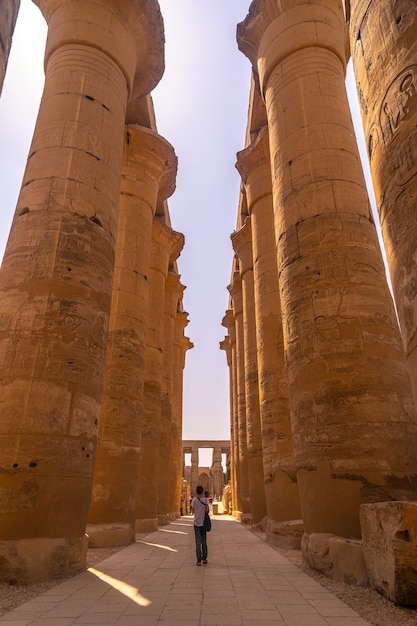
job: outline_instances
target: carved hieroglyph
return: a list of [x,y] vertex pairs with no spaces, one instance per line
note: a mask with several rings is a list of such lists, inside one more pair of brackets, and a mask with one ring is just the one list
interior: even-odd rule
[[264,473],[264,486],[269,520],[277,522],[300,519],[301,515],[294,457],[288,396],[288,385],[284,354],[274,223],[268,128],[264,125],[257,133],[253,132],[254,139],[244,150],[238,153],[237,168],[241,174],[244,185],[251,225],[254,283],[254,297],[258,377],[259,405],[262,439],[262,450]]
[[377,205],[400,324],[414,391],[414,398],[417,399],[417,217],[416,211],[417,191],[417,13],[415,1],[401,0],[390,2],[351,0],[350,38],[351,50]]
[[234,330],[235,336],[236,372],[236,395],[235,399],[236,405],[235,409],[236,413],[234,434],[236,439],[237,450],[235,452],[237,461],[236,470],[237,475],[235,480],[239,483],[237,509],[244,522],[250,519],[250,503],[247,447],[246,414],[245,382],[243,312],[242,291],[241,277],[239,271],[235,270],[232,277],[232,281],[228,288],[233,304]]
[[[98,530],[96,525],[111,524],[126,524],[130,532],[125,533],[125,543],[133,542],[136,514],[136,497],[138,482],[143,404],[143,381],[145,361],[149,291],[148,284],[151,251],[152,223],[158,200],[166,200],[165,195],[174,190],[177,165],[177,160],[172,146],[154,131],[137,125],[126,125],[120,198],[119,221],[116,248],[115,270],[107,348],[102,407],[100,418],[99,443],[87,532],[90,538]],[[116,532],[115,541],[119,546],[120,540]]]
[[233,233],[231,238],[234,249],[238,257],[242,288],[243,318],[243,347],[245,398],[246,441],[250,503],[252,523],[259,524],[267,514],[266,505],[263,464],[262,439],[259,406],[258,375],[255,317],[252,236],[250,217],[248,217],[241,229]]
[[360,537],[359,506],[362,502],[404,497],[411,498],[416,495],[416,420],[410,384],[392,302],[386,282],[383,263],[367,197],[345,89],[344,13],[342,3],[334,0],[294,1],[254,0],[246,20],[238,26],[238,45],[250,59],[257,74],[268,117],[279,277],[294,446],[301,505],[306,532],[330,532],[343,536]]
[[[126,105],[132,93],[146,93],[156,85],[163,72],[163,28],[158,2],[142,2],[141,9],[126,0],[84,1],[36,0],[49,25],[45,57],[46,79],[37,122],[0,276],[1,307],[0,322],[1,435],[2,443],[0,486],[2,575],[6,580],[44,578],[81,567],[85,562],[84,535],[90,500],[105,361],[106,338],[110,309],[115,252]],[[42,542],[43,561],[32,558],[38,542]]]

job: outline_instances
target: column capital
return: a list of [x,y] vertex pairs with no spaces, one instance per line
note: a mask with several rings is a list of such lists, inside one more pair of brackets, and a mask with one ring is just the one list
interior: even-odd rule
[[251,219],[249,215],[246,219],[244,224],[240,230],[235,232],[231,235],[231,239],[234,251],[236,252],[240,262],[240,272],[243,277],[246,271],[253,269],[252,235],[251,223]]
[[161,79],[165,68],[164,59],[164,30],[162,17],[157,0],[141,0],[140,4],[129,0],[103,0],[99,3],[89,0],[34,0],[35,5],[40,9],[48,25],[48,34],[45,53],[45,64],[56,50],[65,45],[84,45],[96,48],[111,58],[122,70],[126,78],[129,94],[133,97],[138,98],[151,92]]
[[184,235],[174,230],[157,217],[155,217],[153,221],[152,236],[153,258],[157,263],[165,257],[165,251],[168,255],[169,264],[172,264],[179,256],[184,244]]
[[272,194],[272,183],[270,159],[269,138],[269,131],[267,126],[263,126],[254,139],[246,148],[237,153],[236,169],[240,172],[245,189],[248,208],[250,214],[253,206],[260,198]]
[[231,284],[228,286],[228,290],[231,296],[233,304],[233,310],[235,316],[243,312],[242,286],[242,280],[239,271],[234,271]]
[[251,5],[247,16],[237,27],[237,40],[239,49],[248,57],[259,76],[261,93],[264,93],[269,77],[274,68],[290,55],[305,48],[324,48],[331,51],[338,56],[345,69],[346,62],[345,40],[341,35],[344,31],[344,11],[341,1],[327,0],[316,0],[312,2],[305,0],[294,0],[289,3],[272,0],[254,0]]
[[225,315],[222,320],[222,326],[226,328],[229,332],[230,334],[230,329],[235,326],[234,325],[234,314],[232,309],[228,309],[225,314]]
[[[140,190],[144,200],[155,210],[158,202],[166,200],[175,191],[178,160],[173,147],[170,143],[155,131],[135,124],[130,124],[126,126],[123,158],[125,171],[124,182],[124,191],[129,193],[129,187],[132,186],[132,195],[138,195],[138,188],[136,170],[140,169]],[[132,169],[130,177],[130,169]]]

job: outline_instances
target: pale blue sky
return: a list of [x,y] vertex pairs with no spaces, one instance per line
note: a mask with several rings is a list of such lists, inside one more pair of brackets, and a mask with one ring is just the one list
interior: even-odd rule
[[[251,0],[160,0],[166,35],[166,72],[153,94],[158,130],[174,146],[179,162],[176,193],[169,200],[172,228],[185,234],[185,247],[178,261],[182,282],[186,287],[183,304],[191,322],[185,330],[195,347],[187,353],[184,376],[183,439],[229,439],[229,379],[225,353],[218,348],[225,334],[221,322],[227,306],[232,254],[230,235],[235,227],[239,192],[239,177],[234,167],[237,151],[243,149],[249,96],[250,62],[238,51],[235,38],[236,26],[246,15]],[[22,0],[22,4],[0,105],[0,184],[2,201],[0,215],[0,254],[2,256],[14,210],[41,96],[43,81],[43,56],[46,27],[42,16],[31,0]]]

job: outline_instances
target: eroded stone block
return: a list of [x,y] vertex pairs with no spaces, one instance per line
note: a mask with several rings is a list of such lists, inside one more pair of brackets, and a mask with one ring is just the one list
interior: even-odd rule
[[332,565],[332,578],[337,581],[341,581],[347,584],[365,586],[369,586],[369,580],[364,559],[362,541],[347,539],[340,537],[331,537],[329,540],[329,555]]
[[360,518],[364,556],[371,586],[389,599],[397,604],[412,606],[417,606],[417,502],[400,501],[365,504],[360,507]]
[[267,525],[267,542],[272,545],[285,549],[294,549],[299,550],[301,547],[301,543],[304,531],[304,526],[302,520],[291,520],[284,522],[277,522],[268,518]]

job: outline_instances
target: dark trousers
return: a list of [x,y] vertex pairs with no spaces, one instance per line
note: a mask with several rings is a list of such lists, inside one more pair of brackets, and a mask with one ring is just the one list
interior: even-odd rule
[[196,557],[197,563],[207,559],[208,550],[207,549],[207,545],[206,532],[204,527],[194,526],[195,537],[196,549]]

